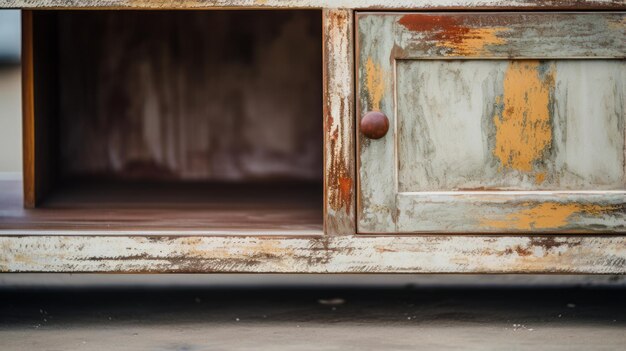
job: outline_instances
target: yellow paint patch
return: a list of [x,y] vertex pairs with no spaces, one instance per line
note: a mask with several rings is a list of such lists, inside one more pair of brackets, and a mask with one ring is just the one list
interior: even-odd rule
[[621,30],[626,26],[626,17],[621,17],[617,19],[613,18],[611,18],[607,19],[608,24],[608,28],[620,31]]
[[455,38],[452,40],[442,41],[438,46],[454,49],[447,55],[451,56],[475,56],[484,54],[488,45],[501,45],[506,43],[506,41],[498,36],[499,33],[508,29],[504,27],[493,27],[489,28],[471,28],[459,38]]
[[365,68],[366,68],[366,84],[370,106],[372,110],[376,111],[380,111],[380,106],[384,91],[384,82],[383,78],[382,69],[379,65],[375,64],[371,58],[368,58]]
[[535,182],[537,185],[541,184],[545,181],[546,173],[544,172],[540,172],[535,175]]
[[[545,202],[512,214],[507,214],[503,220],[485,220],[481,221],[481,225],[487,227],[501,229],[533,230],[536,229],[556,229],[567,225],[570,217],[577,214],[586,214],[594,216],[598,216],[605,212],[617,209],[615,206],[608,206],[589,204],[568,203],[564,204],[556,202]],[[524,205],[529,207],[529,204]]]
[[[502,167],[527,172],[533,171],[533,162],[541,159],[545,150],[551,146],[552,135],[549,106],[550,100],[550,95],[554,88],[554,68],[550,65],[550,70],[541,77],[539,72],[540,64],[538,60],[526,60],[524,61],[511,61],[505,75],[503,96],[496,99],[496,104],[503,104],[502,112],[493,116],[496,131],[494,155],[500,160]],[[546,175],[540,176],[538,180],[544,179]]]

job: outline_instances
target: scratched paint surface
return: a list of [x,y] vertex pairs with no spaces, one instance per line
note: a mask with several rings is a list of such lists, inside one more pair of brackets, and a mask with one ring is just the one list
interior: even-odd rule
[[355,230],[354,212],[355,200],[354,150],[353,89],[353,63],[351,57],[352,47],[353,13],[346,10],[324,10],[323,14],[324,82],[324,132],[325,156],[325,194],[326,204],[325,234],[330,235],[342,235],[353,234]]
[[626,92],[626,63],[619,61],[582,61],[570,60],[548,61],[525,60],[471,61],[438,61],[402,60],[397,64],[398,94],[398,171],[399,191],[445,191],[475,189],[536,190],[621,190],[626,180],[624,169],[624,107]]
[[626,238],[622,236],[535,237],[521,236],[498,237],[494,236],[414,236],[394,237],[388,236],[370,237],[344,236],[309,238],[217,237],[74,236],[2,236],[0,240],[0,272],[125,272],[129,273],[150,272],[207,273],[213,272],[348,273],[429,273],[607,273],[626,274]]
[[[626,231],[625,120],[624,116],[626,68],[623,58],[626,54],[626,33],[623,13],[446,13],[357,13],[357,117],[375,108],[386,114],[392,127],[386,137],[373,141],[359,136],[359,208],[357,212],[359,233],[525,233],[531,232],[610,233]],[[373,84],[372,71],[380,75],[382,84]]]
[[536,233],[561,231],[571,233],[585,233],[626,232],[626,209],[624,192],[562,193],[551,193],[539,194],[530,192],[518,193],[494,192],[435,192],[433,193],[400,193],[397,197],[398,214],[397,225],[397,232],[468,233]]
[[0,0],[0,7],[7,8],[96,8],[136,8],[159,9],[186,8],[192,9],[211,8],[308,8],[359,9],[370,8],[379,9],[383,8],[396,9],[439,8],[443,9],[456,8],[495,8],[499,7],[529,9],[542,9],[569,8],[574,6],[579,9],[618,9],[624,5],[620,0],[395,0],[391,1],[369,0],[33,0]]

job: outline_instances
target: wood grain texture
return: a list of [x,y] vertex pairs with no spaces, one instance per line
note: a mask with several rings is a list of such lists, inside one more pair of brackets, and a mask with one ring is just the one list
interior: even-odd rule
[[[392,127],[386,137],[375,141],[359,138],[359,187],[358,232],[363,233],[425,232],[432,233],[573,232],[626,232],[624,152],[624,123],[625,80],[626,32],[623,14],[503,13],[445,14],[357,13],[357,115],[362,116],[366,111],[379,110],[388,116]],[[522,190],[519,194],[501,191]]]
[[[56,28],[56,22],[54,16],[44,16],[38,11],[24,11],[23,16],[23,63],[22,67],[23,77],[23,98],[22,102],[23,110],[23,166],[24,194],[24,207],[34,208],[51,190],[54,186],[57,171],[58,103],[57,95],[58,87],[56,39],[54,35]],[[46,57],[39,56],[46,52]]]
[[354,234],[356,228],[355,219],[355,195],[354,130],[353,88],[354,84],[353,63],[353,43],[352,39],[353,27],[353,15],[351,11],[345,10],[324,10],[323,14],[324,92],[324,134],[325,156],[325,234],[330,235],[347,235]]
[[22,30],[22,43],[21,56],[22,78],[22,119],[23,171],[23,190],[24,206],[28,208],[34,208],[36,203],[35,164],[35,126],[34,95],[33,28],[33,15],[32,11],[23,11],[21,20]]
[[0,235],[10,234],[69,235],[130,235],[138,233],[147,233],[167,235],[319,235],[323,233],[321,184],[230,184],[178,183],[127,183],[85,182],[68,184],[49,195],[40,208],[27,210],[22,207],[21,182],[4,180],[0,184]]
[[59,26],[60,118],[60,172],[63,177],[106,176],[118,178],[229,181],[268,179],[320,180],[322,176],[322,123],[321,17],[319,11],[108,11],[100,12],[57,12]]
[[412,13],[380,14],[382,21],[390,21],[396,46],[395,58],[415,59],[452,58],[529,58],[533,59],[588,58],[624,58],[626,50],[626,25],[623,13],[511,13],[474,13],[470,14],[456,13],[441,14],[433,13]]
[[571,273],[626,274],[626,238],[615,236],[557,237],[429,236],[379,237],[351,236],[337,236],[309,238],[237,237],[91,236],[1,236],[0,244],[3,253],[0,257],[0,272],[75,272],[148,273],[236,273],[240,272],[261,273]]
[[539,9],[543,10],[556,9],[624,9],[624,3],[620,0],[397,0],[382,2],[378,0],[185,0],[181,1],[173,0],[0,0],[0,7],[13,8],[90,8],[139,9],[161,9],[184,8],[191,9],[214,8],[332,8],[355,9],[454,9],[459,10],[471,8],[476,9]]

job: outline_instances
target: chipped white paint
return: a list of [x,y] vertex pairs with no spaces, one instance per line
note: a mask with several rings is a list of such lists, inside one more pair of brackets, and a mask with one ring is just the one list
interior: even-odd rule
[[357,211],[358,232],[373,233],[390,233],[395,231],[395,192],[396,187],[394,142],[395,138],[395,119],[393,94],[394,80],[394,63],[390,56],[395,44],[393,35],[394,18],[389,16],[363,15],[357,12],[356,23],[356,38],[358,50],[355,54],[357,67],[356,115],[358,120],[369,111],[376,110],[382,112],[388,117],[390,126],[386,136],[377,140],[371,140],[362,136],[357,122],[357,152],[359,195],[360,199],[358,203],[360,207]]
[[503,105],[495,103],[503,94],[503,82],[510,60],[473,60],[469,61],[419,60],[400,60],[397,65],[398,90],[397,94],[398,124],[398,187],[400,192],[445,191],[468,189],[571,190],[623,190],[626,179],[624,168],[624,104],[626,97],[626,62],[615,60],[585,60],[543,61],[541,66],[553,70],[555,88],[549,109],[553,110],[551,150],[546,153],[532,173],[504,167],[493,152],[495,134],[494,117]]
[[397,198],[398,213],[397,224],[397,232],[456,233],[466,233],[470,232],[495,233],[509,232],[526,233],[554,232],[556,227],[561,232],[583,233],[606,232],[626,232],[626,214],[623,210],[623,205],[626,200],[626,192],[576,192],[572,193],[538,192],[450,192],[398,193]]
[[[620,59],[626,56],[624,14],[508,13],[446,13],[357,13],[357,116],[374,109],[388,115],[391,129],[381,140],[359,139],[360,206],[358,213],[358,233],[447,233],[626,232],[626,178],[624,170],[624,110],[626,66]],[[502,194],[501,190],[524,190],[533,192],[524,195]],[[379,73],[381,85],[372,84],[372,71]],[[490,190],[486,195],[462,190]],[[548,191],[570,190],[558,196]],[[525,60],[534,57],[553,60]]]
[[[0,272],[206,272],[359,273],[593,273],[626,274],[626,236],[476,236],[452,235],[378,236],[359,235],[300,237],[234,236],[160,236],[130,236],[90,236],[79,233],[75,236],[23,235],[8,232],[0,237]],[[574,5],[578,8],[623,8],[623,1],[569,0],[560,1],[524,0],[396,0],[387,2],[376,0],[236,0],[232,1],[118,0],[0,0],[0,7],[97,8],[208,8],[238,7],[267,8],[277,7],[308,8],[449,9],[501,9],[507,7],[522,9],[555,8]],[[350,107],[338,108],[336,103],[348,101],[344,95],[351,83],[346,77],[345,57],[334,57],[338,68],[337,84],[329,84],[331,114],[339,113],[341,120],[329,124],[330,128],[342,127],[341,135],[353,132],[344,125],[353,115],[345,116]],[[385,221],[395,215],[395,193],[373,190],[364,201],[375,199],[365,219],[366,226],[379,226],[394,235]],[[378,51],[375,62],[383,62],[373,70],[381,73],[385,89],[393,89],[393,69],[388,58],[395,42],[385,39],[385,30],[370,29],[371,35],[380,37],[370,50]],[[394,171],[383,166],[388,162],[395,163],[395,155],[386,148],[378,148],[369,160],[383,163],[365,174],[371,183],[395,184]],[[385,93],[377,104],[393,119],[395,102]],[[350,55],[352,42],[330,42],[331,50]],[[358,105],[365,109],[371,104],[366,93],[358,96]],[[363,74],[364,60],[357,54],[359,74]],[[381,145],[367,141],[365,145]],[[345,32],[335,37],[342,38]]]
[[3,253],[0,257],[0,272],[7,272],[261,272],[299,273],[304,272],[327,273],[383,273],[387,272],[422,273],[600,273],[626,274],[626,237],[498,237],[462,236],[360,237],[350,236],[321,238],[205,237],[122,237],[0,236],[0,247]]
[[581,8],[616,8],[624,4],[619,0],[567,0],[555,1],[533,0],[395,0],[391,1],[371,0],[184,0],[180,1],[176,0],[0,0],[0,7],[11,8],[142,8],[159,9],[182,8],[237,8],[241,7],[250,8],[336,8],[373,9],[407,9],[428,8],[445,9],[510,7],[515,8],[535,8],[544,9],[574,6]]
[[334,9],[323,11],[324,87],[323,97],[324,103],[325,185],[325,233],[329,235],[349,235],[354,234],[355,222],[354,214],[355,202],[354,146],[353,91],[354,82],[352,54],[353,50],[352,34],[353,30],[353,12],[346,10]]

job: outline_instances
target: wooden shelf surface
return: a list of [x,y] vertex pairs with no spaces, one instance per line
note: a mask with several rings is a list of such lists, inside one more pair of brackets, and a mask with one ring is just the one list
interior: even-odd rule
[[115,235],[143,234],[188,235],[248,234],[253,235],[317,235],[323,233],[322,184],[233,184],[170,183],[74,182],[58,188],[36,209],[23,209],[22,182],[17,180],[0,180],[0,234],[42,234],[77,235],[92,234]]

